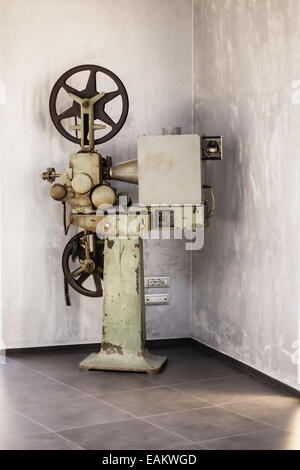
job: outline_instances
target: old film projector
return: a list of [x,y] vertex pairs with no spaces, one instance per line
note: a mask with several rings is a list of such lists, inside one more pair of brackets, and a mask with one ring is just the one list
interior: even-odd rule
[[[68,70],[55,83],[50,96],[50,115],[56,128],[66,139],[80,146],[80,150],[70,155],[68,168],[58,174],[54,168],[48,168],[41,177],[51,184],[50,194],[53,199],[63,203],[65,214],[65,234],[71,225],[78,227],[78,233],[69,240],[62,255],[62,266],[65,278],[67,300],[68,296],[66,287],[70,286],[80,294],[92,297],[103,297],[102,336],[101,350],[89,356],[79,364],[81,369],[115,370],[158,373],[168,358],[151,354],[146,348],[143,252],[143,240],[153,230],[163,230],[165,213],[169,226],[173,231],[185,229],[200,234],[200,249],[204,240],[204,229],[214,209],[205,197],[207,188],[212,193],[212,187],[202,185],[201,170],[204,160],[222,160],[222,138],[180,134],[166,131],[164,135],[139,137],[137,144],[138,160],[129,160],[113,165],[111,157],[103,156],[96,148],[116,135],[122,128],[128,115],[129,103],[127,92],[121,80],[111,70],[95,65],[81,65]],[[112,186],[113,179],[138,185],[139,203],[137,208]],[[183,212],[184,205],[190,207],[190,217]]]

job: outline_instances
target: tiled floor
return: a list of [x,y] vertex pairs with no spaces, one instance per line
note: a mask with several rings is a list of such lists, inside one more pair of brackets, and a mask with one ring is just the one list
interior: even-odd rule
[[85,350],[17,353],[10,355],[5,365],[0,365],[0,449],[175,449],[300,449],[300,400],[276,389],[207,354],[192,344],[168,347],[154,347],[154,352],[168,355],[169,363],[162,373],[157,375],[93,371],[81,372],[77,365],[90,352]]

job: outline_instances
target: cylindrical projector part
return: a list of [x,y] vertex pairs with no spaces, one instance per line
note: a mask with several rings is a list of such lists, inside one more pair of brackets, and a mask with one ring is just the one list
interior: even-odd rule
[[111,207],[115,204],[116,200],[116,194],[114,190],[110,186],[104,185],[103,185],[96,186],[91,195],[91,199],[93,204],[96,208],[100,207],[102,209],[106,209]]
[[72,180],[72,187],[74,191],[80,194],[84,194],[88,192],[91,189],[92,185],[92,181],[90,177],[90,176],[85,173],[77,173]]
[[182,131],[181,127],[174,127],[170,128],[162,128],[162,135],[181,135]]
[[138,160],[127,160],[129,161],[122,162],[115,165],[111,167],[110,172],[110,177],[113,179],[125,182],[131,183],[138,184]]
[[61,201],[62,200],[66,197],[67,193],[65,186],[64,186],[60,184],[55,184],[51,187],[50,192],[50,194],[53,199],[57,201]]

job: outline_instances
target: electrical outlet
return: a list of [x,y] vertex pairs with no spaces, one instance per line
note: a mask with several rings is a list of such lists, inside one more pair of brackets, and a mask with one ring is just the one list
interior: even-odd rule
[[169,294],[146,294],[145,297],[145,304],[148,305],[158,305],[169,304]]
[[170,285],[169,277],[165,276],[152,276],[148,277],[145,277],[145,288],[154,288],[169,287]]

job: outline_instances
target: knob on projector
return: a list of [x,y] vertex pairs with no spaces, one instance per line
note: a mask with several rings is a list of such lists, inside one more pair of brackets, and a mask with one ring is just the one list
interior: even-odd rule
[[114,190],[109,186],[105,185],[98,185],[93,191],[91,195],[91,199],[93,204],[96,208],[101,207],[102,209],[106,209],[113,206],[115,204],[116,200],[116,194]]
[[92,185],[92,181],[90,177],[90,176],[85,173],[79,173],[74,176],[74,177],[72,181],[72,186],[75,192],[79,193],[80,194],[84,194],[88,192],[91,189]]
[[51,196],[54,200],[59,201],[63,200],[66,197],[67,193],[65,186],[64,186],[60,184],[55,184],[51,187],[50,194]]

